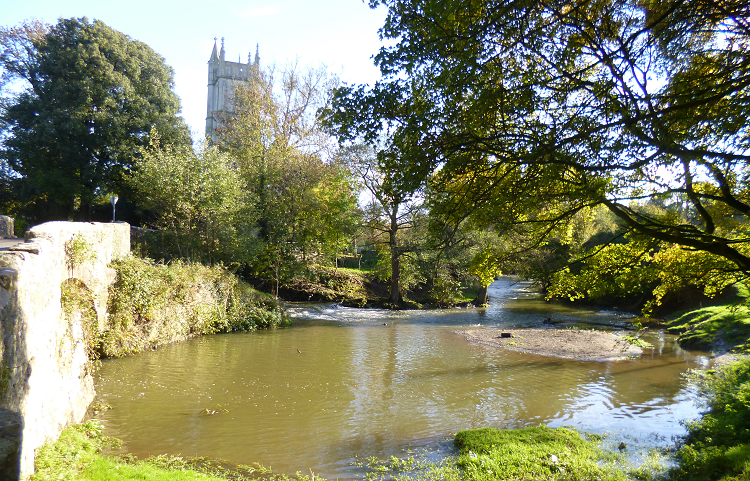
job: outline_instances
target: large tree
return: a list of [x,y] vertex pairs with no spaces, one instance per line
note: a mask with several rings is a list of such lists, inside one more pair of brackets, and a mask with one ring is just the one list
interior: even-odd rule
[[351,169],[361,180],[362,184],[370,195],[371,201],[365,210],[364,220],[368,230],[374,232],[373,241],[378,245],[381,252],[389,254],[389,268],[388,277],[390,284],[388,301],[395,306],[403,300],[403,289],[402,280],[404,256],[415,249],[414,243],[406,241],[404,232],[414,228],[422,210],[420,191],[414,188],[405,188],[396,180],[400,178],[397,170],[392,170],[396,163],[387,161],[384,149],[378,150],[369,144],[356,144],[343,149],[342,153]]
[[[402,171],[417,178],[433,177],[436,187],[452,193],[458,181],[462,195],[454,200],[468,216],[480,211],[487,223],[533,226],[540,235],[528,237],[539,244],[542,235],[574,218],[577,212],[598,205],[604,205],[632,230],[656,239],[726,258],[740,271],[750,271],[748,240],[750,133],[750,5],[739,0],[581,0],[571,1],[545,0],[371,0],[371,6],[384,5],[390,10],[380,35],[391,42],[375,57],[385,77],[374,86],[342,87],[328,116],[343,136],[376,135],[387,124],[395,140],[426,155],[406,155]],[[686,216],[652,214],[637,207],[649,199],[664,199],[680,206]]]
[[260,70],[255,81],[237,87],[232,94],[233,112],[221,118],[222,128],[218,130],[216,143],[233,154],[250,192],[257,198],[257,220],[260,255],[254,267],[257,274],[263,277],[271,275],[277,279],[292,276],[296,267],[295,261],[322,256],[334,262],[353,234],[356,197],[350,171],[336,158],[336,144],[321,126],[317,111],[324,106],[339,80],[324,68],[301,68],[293,64],[283,68],[273,66]]
[[188,130],[179,114],[180,102],[174,91],[173,71],[151,48],[97,21],[90,22],[85,18],[61,19],[54,27],[32,22],[16,27],[0,27],[0,64],[3,88],[0,106],[0,127],[2,131],[0,157],[4,163],[5,180],[13,199],[19,201],[19,213],[34,221],[75,218],[88,219],[96,198],[108,192],[124,194],[123,173],[129,170],[141,147],[148,145],[152,128],[159,133],[164,144],[189,142]]

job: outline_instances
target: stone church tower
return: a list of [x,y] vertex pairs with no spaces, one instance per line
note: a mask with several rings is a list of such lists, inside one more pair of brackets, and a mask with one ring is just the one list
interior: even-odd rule
[[208,62],[208,91],[207,98],[206,135],[216,141],[215,130],[219,128],[221,120],[225,115],[233,113],[233,97],[236,86],[258,79],[259,71],[259,54],[257,45],[253,63],[248,53],[248,63],[241,63],[240,58],[237,62],[225,61],[224,37],[221,38],[221,50],[217,53],[216,38],[211,56]]

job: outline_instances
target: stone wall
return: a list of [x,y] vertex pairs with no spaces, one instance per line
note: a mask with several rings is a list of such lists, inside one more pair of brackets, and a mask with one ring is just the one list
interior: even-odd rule
[[[30,229],[26,234],[26,241],[0,254],[0,427],[0,479],[24,479],[33,473],[35,450],[47,442],[55,440],[68,424],[81,422],[94,396],[94,388],[87,353],[91,327],[105,326],[108,288],[117,275],[107,264],[125,256],[130,252],[130,227],[124,223],[93,223],[49,222]],[[12,444],[16,431],[21,433],[20,450],[14,453]],[[75,295],[74,303],[68,297]]]
[[14,218],[8,216],[0,215],[0,238],[11,238],[15,237],[14,230]]

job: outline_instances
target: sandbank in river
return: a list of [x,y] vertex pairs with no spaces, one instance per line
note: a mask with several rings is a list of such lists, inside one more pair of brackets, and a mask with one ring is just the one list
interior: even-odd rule
[[501,329],[476,329],[456,332],[469,341],[506,350],[582,361],[596,361],[601,362],[618,360],[640,355],[643,351],[640,347],[630,344],[627,339],[614,333],[601,331],[569,329]]

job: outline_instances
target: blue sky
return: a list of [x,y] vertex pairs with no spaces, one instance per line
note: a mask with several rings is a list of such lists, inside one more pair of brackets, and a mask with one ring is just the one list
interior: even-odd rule
[[183,114],[192,131],[199,136],[203,135],[206,111],[207,64],[215,38],[225,37],[226,59],[234,61],[239,57],[246,62],[249,51],[254,54],[258,43],[262,65],[273,61],[279,64],[297,60],[300,66],[318,66],[322,63],[348,83],[374,83],[380,76],[371,59],[380,47],[377,31],[383,24],[386,12],[383,8],[372,10],[361,0],[222,0],[186,1],[138,0],[0,0],[0,24],[7,26],[19,24],[25,19],[36,18],[48,23],[55,23],[58,18],[83,17],[99,20],[137,40],[144,42],[161,55],[175,71],[176,92],[182,100]]

